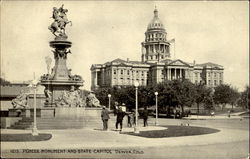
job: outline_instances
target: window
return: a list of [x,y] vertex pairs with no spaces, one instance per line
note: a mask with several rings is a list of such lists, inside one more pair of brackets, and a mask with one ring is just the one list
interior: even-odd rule
[[131,74],[130,73],[129,69],[128,71],[127,69],[127,75]]
[[216,86],[217,85],[217,81],[215,79],[214,81],[214,85]]
[[222,84],[222,80],[220,80],[220,84]]
[[210,77],[210,73],[208,73],[208,77]]
[[198,77],[198,73],[195,73],[195,77],[197,78]]
[[214,77],[216,78],[216,74],[218,73],[214,73]]
[[211,85],[211,81],[209,79],[208,81],[208,85]]
[[121,70],[121,74],[123,74],[123,70]]
[[142,70],[141,76],[144,76],[144,72]]
[[116,74],[116,70],[114,70],[114,74]]

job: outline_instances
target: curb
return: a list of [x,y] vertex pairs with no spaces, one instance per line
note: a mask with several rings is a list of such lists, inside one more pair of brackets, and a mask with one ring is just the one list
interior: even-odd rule
[[250,118],[248,117],[242,117],[238,118],[183,118],[181,119],[188,120],[242,120],[244,118]]

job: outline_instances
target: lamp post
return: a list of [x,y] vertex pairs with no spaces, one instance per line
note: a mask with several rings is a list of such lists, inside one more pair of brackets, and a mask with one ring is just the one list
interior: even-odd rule
[[108,94],[109,102],[109,111],[111,108],[111,94]]
[[134,85],[136,89],[135,95],[136,97],[136,114],[135,112],[136,118],[134,130],[134,133],[139,133],[138,126],[138,90],[139,82],[137,81],[135,81]]
[[34,117],[34,122],[33,126],[32,133],[33,136],[37,136],[38,134],[37,126],[36,119],[36,90],[38,82],[37,80],[33,80],[32,83],[32,85],[34,89],[34,100],[33,98],[34,102],[34,109],[33,107],[34,111],[34,115],[33,113]]
[[156,112],[155,125],[158,125],[158,97],[157,99],[158,95],[158,92],[155,92],[156,104]]

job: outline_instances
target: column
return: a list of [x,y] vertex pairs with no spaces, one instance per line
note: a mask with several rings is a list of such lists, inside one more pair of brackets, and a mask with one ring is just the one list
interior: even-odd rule
[[176,68],[174,68],[174,79],[176,79]]
[[170,74],[170,68],[168,68],[168,80],[172,80],[169,78],[171,77]]
[[183,78],[182,73],[182,69],[180,69],[180,78],[182,79]]
[[117,85],[121,84],[120,83],[120,70],[121,69],[117,68]]
[[171,71],[172,69],[170,67],[169,72],[170,78],[168,79],[172,80],[172,75]]
[[95,87],[98,86],[97,79],[97,70],[95,70],[95,84],[94,85]]
[[183,79],[186,79],[185,74],[185,69],[183,69]]
[[105,75],[104,68],[102,68],[102,86],[106,85],[105,84]]
[[131,68],[130,73],[130,77],[129,75],[130,81],[130,85],[133,85],[132,79],[133,77],[133,72]]
[[166,53],[166,49],[164,43],[163,45],[163,51],[165,55]]

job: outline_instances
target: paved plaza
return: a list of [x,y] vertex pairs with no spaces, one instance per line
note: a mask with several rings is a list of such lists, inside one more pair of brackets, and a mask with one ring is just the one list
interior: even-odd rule
[[[110,131],[101,131],[101,126],[95,129],[86,129],[50,130],[41,130],[40,133],[52,133],[52,137],[49,141],[29,142],[1,142],[1,150],[4,157],[77,157],[88,158],[92,157],[97,158],[115,158],[119,157],[126,158],[195,158],[209,158],[242,159],[247,158],[249,151],[249,119],[219,119],[221,118],[210,120],[184,120],[160,118],[159,121],[159,126],[154,126],[154,118],[150,118],[149,123],[149,127],[140,127],[140,131],[167,129],[163,125],[179,125],[188,123],[192,126],[209,127],[221,130],[217,133],[202,135],[164,138],[148,138],[133,136],[113,131],[115,125],[110,125]],[[29,133],[31,130],[24,130],[2,129],[0,133]],[[133,131],[133,128],[124,128],[123,132]],[[17,149],[19,153],[10,153],[12,149]],[[41,150],[46,151],[46,153],[41,153]],[[35,152],[40,149],[39,153]],[[140,125],[142,125],[142,121],[140,121]],[[52,149],[55,152],[51,152]],[[61,151],[56,153],[55,151]]]

